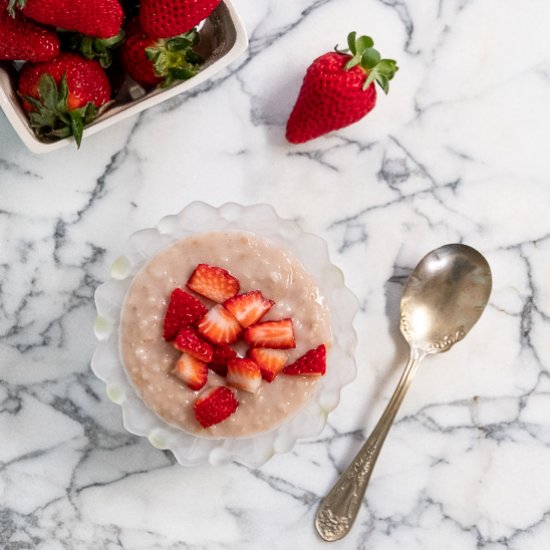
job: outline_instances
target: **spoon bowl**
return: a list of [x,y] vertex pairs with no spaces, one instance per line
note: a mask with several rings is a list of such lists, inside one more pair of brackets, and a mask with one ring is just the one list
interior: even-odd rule
[[420,261],[407,281],[402,295],[400,326],[403,335],[411,347],[415,347],[428,354],[446,351],[465,336],[478,320],[486,306],[491,291],[492,281],[490,268],[486,260],[477,250],[462,244],[448,244],[429,253]]
[[384,442],[419,364],[426,355],[445,352],[466,335],[475,324],[484,310],[490,295],[492,284],[491,271],[485,258],[476,250],[463,244],[449,244],[432,251],[420,261],[407,281],[403,293],[400,310],[400,329],[410,347],[409,360],[391,398],[375,428],[359,452],[322,502],[316,515],[315,523],[317,531],[325,541],[334,541],[343,538],[350,530],[359,510],[367,485]]

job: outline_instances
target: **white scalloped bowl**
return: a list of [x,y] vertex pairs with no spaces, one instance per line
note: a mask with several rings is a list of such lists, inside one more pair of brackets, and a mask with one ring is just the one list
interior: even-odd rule
[[[264,204],[249,206],[227,203],[217,208],[201,202],[193,202],[178,214],[163,218],[156,227],[135,232],[127,242],[120,257],[112,265],[111,278],[96,289],[95,298],[97,317],[94,328],[98,343],[91,362],[92,371],[105,383],[108,397],[122,408],[124,426],[131,433],[148,438],[154,447],[170,450],[181,465],[191,466],[207,462],[214,465],[231,461],[236,461],[250,467],[259,467],[275,454],[289,451],[298,438],[317,436],[325,426],[328,413],[338,405],[341,389],[356,377],[356,368],[353,354],[358,340],[352,324],[358,309],[358,299],[345,287],[343,273],[330,262],[326,242],[319,237],[303,232],[296,222],[280,218],[272,207]],[[316,390],[311,399],[296,413],[271,430],[247,437],[215,439],[197,436],[170,425],[147,407],[138,396],[128,379],[121,358],[119,342],[119,325],[124,299],[134,277],[153,256],[176,241],[197,233],[234,230],[251,232],[285,248],[296,256],[305,268],[314,278],[327,302],[331,317],[332,342],[327,359],[327,373],[316,383]]]

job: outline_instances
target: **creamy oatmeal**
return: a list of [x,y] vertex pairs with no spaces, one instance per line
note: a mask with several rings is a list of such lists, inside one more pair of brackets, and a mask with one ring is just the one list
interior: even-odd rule
[[[239,406],[236,412],[223,422],[206,429],[199,425],[193,413],[193,404],[199,393],[190,389],[170,374],[180,354],[171,344],[163,339],[163,319],[172,289],[179,287],[185,289],[185,284],[196,266],[201,263],[222,267],[239,279],[242,293],[259,289],[265,297],[275,301],[275,306],[263,317],[262,321],[293,317],[297,348],[288,350],[289,364],[310,349],[322,343],[329,344],[331,339],[329,313],[317,285],[298,260],[282,248],[252,234],[240,232],[219,233],[209,233],[182,239],[154,256],[135,277],[125,299],[121,318],[120,349],[124,365],[132,384],[147,406],[169,423],[189,432],[208,437],[235,437],[251,435],[271,429],[296,412],[312,396],[318,378],[280,375],[271,383],[264,382],[256,394],[236,390]],[[209,370],[206,388],[224,384],[226,379]],[[209,308],[213,303],[201,297],[199,297]]]

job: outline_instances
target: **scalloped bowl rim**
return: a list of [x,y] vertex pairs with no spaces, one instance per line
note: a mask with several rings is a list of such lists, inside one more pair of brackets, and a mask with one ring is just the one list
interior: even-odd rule
[[[190,466],[206,462],[217,464],[235,461],[251,467],[259,467],[276,453],[289,451],[298,439],[318,435],[326,424],[328,414],[339,404],[341,389],[356,377],[356,367],[353,355],[358,339],[352,324],[359,308],[357,297],[345,286],[343,272],[330,262],[327,243],[321,237],[303,231],[296,221],[280,218],[272,206],[263,203],[246,206],[228,202],[216,208],[201,201],[194,201],[177,214],[163,217],[156,226],[133,233],[123,247],[123,253],[112,264],[110,278],[96,289],[95,302],[97,315],[94,330],[98,342],[91,361],[91,367],[95,375],[105,383],[108,397],[122,408],[124,428],[131,433],[148,438],[155,447],[171,450],[180,464]],[[135,275],[152,256],[176,241],[194,234],[219,230],[251,232],[287,248],[304,266],[316,280],[328,304],[331,316],[332,344],[329,351],[328,362],[332,366],[318,382],[316,391],[308,402],[280,424],[265,432],[238,438],[209,438],[191,434],[169,424],[144,405],[128,379],[120,356],[118,328],[124,297]],[[304,247],[305,254],[300,254],[300,247]],[[204,227],[199,227],[205,217]]]

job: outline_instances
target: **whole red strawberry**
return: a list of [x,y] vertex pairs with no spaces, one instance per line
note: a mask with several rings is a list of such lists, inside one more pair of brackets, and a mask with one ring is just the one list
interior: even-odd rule
[[0,2],[0,60],[23,60],[37,62],[50,60],[59,53],[59,39],[54,31],[42,27],[19,13],[16,18],[11,16],[6,9],[7,2]]
[[79,147],[82,137],[83,128],[101,113],[109,105],[111,92],[109,81],[105,72],[97,61],[85,59],[76,54],[63,52],[52,61],[35,64],[26,62],[19,75],[18,92],[22,100],[23,106],[29,113],[30,124],[38,137],[61,138],[73,135]]
[[146,34],[154,38],[164,38],[173,37],[188,32],[199,23],[210,15],[219,4],[221,0],[142,0],[140,6],[140,10],[139,14],[141,25]]
[[395,61],[390,59],[382,59],[378,51],[373,48],[374,42],[369,36],[356,37],[354,32],[348,36],[349,53],[338,51],[327,53],[316,59],[307,70],[297,101],[287,123],[286,138],[290,143],[303,143],[335,130],[345,127],[360,120],[374,108],[376,101],[375,81],[387,94],[390,82],[398,68]]
[[15,7],[21,9],[26,16],[38,22],[71,31],[77,31],[88,36],[103,38],[108,38],[117,34],[121,27],[124,14],[121,6],[118,0],[9,0],[9,7],[12,13]]
[[133,19],[126,28],[127,36],[126,41],[120,49],[120,58],[123,70],[137,82],[145,86],[159,85],[168,86],[175,80],[185,80],[197,74],[202,60],[193,48],[199,40],[198,32],[194,29],[182,35],[167,39],[157,39],[148,37],[141,27],[138,19]]

